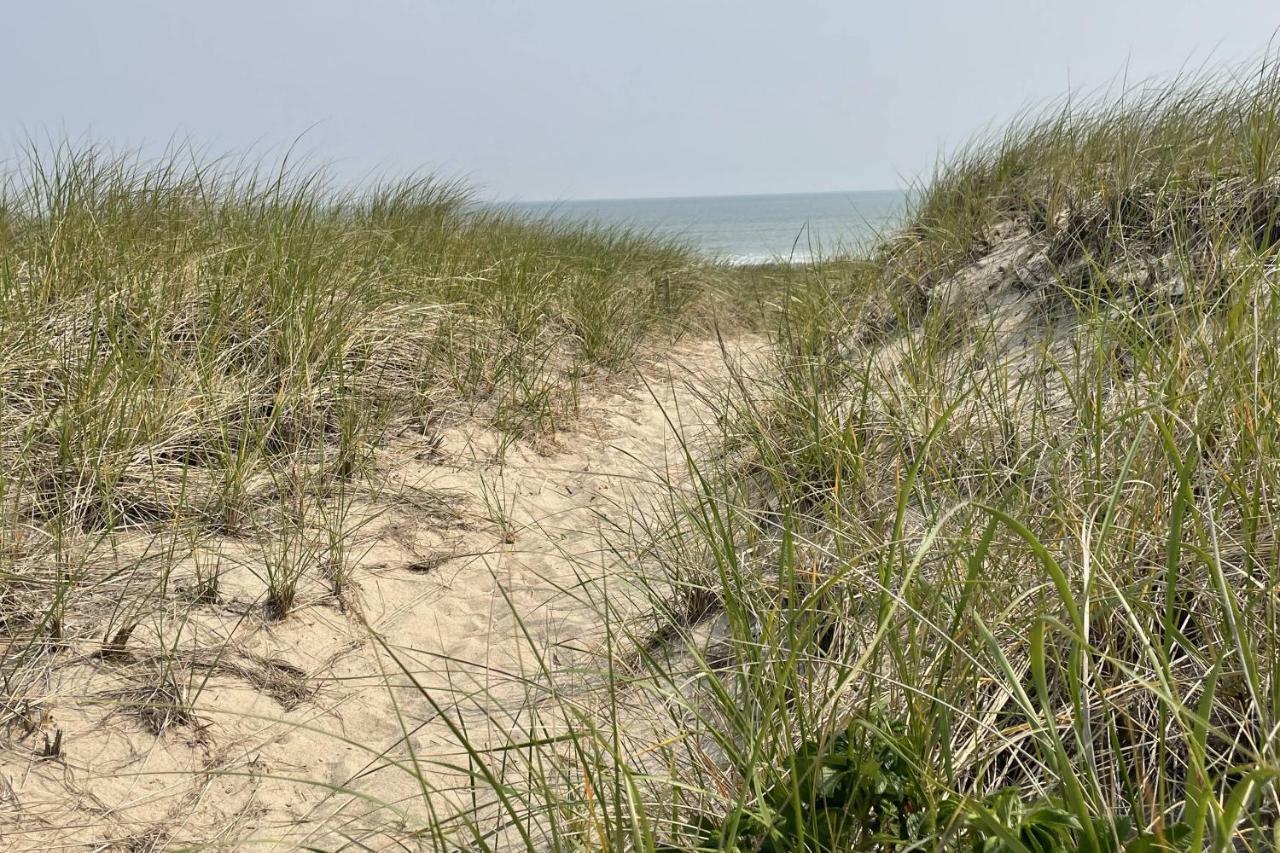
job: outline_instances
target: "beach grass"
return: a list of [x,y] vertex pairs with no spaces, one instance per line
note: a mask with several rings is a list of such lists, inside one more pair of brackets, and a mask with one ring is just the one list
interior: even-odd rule
[[[280,622],[320,599],[358,613],[358,592],[349,581],[362,530],[375,521],[385,484],[373,461],[376,451],[408,432],[429,450],[440,446],[440,431],[462,422],[486,425],[502,437],[496,455],[513,441],[550,441],[574,423],[581,389],[637,364],[657,345],[712,322],[727,302],[724,274],[678,242],[614,229],[533,220],[477,201],[460,185],[419,177],[345,190],[319,170],[230,158],[216,161],[182,146],[154,159],[83,145],[34,146],[8,166],[0,195],[0,709],[0,725],[19,765],[35,737],[39,760],[63,756],[61,729],[42,730],[60,705],[103,704],[144,721],[154,734],[192,723],[211,673],[240,664],[228,648],[194,648],[192,613],[225,610],[227,565],[247,570],[259,582],[239,622]],[[50,685],[59,669],[97,659],[103,662],[150,660],[155,671],[136,686],[61,700]]]
[[[1280,338],[1275,256],[1280,240],[1280,80],[1271,62],[1247,72],[1145,85],[1114,98],[1070,102],[1021,121],[948,159],[914,201],[903,229],[864,260],[812,266],[788,277],[767,403],[743,393],[735,407],[725,464],[702,472],[703,489],[690,514],[688,566],[706,565],[699,593],[724,613],[719,660],[708,659],[697,632],[682,631],[697,688],[678,699],[694,722],[683,746],[705,799],[677,822],[681,844],[723,849],[908,849],[962,846],[1004,850],[1234,849],[1271,847],[1276,819],[1276,487],[1276,343]],[[655,659],[649,673],[660,684],[668,664]]]
[[250,527],[262,494],[304,493],[308,486],[356,478],[390,425],[412,420],[423,433],[460,412],[476,413],[518,436],[547,433],[572,419],[582,378],[626,363],[639,341],[661,324],[674,329],[689,306],[704,295],[701,266],[684,246],[614,231],[531,222],[475,204],[459,186],[417,178],[356,192],[336,192],[321,172],[265,172],[254,162],[205,162],[181,150],[153,162],[90,148],[61,147],[27,156],[10,171],[0,207],[0,512],[6,573],[18,598],[31,598],[37,633],[57,638],[76,586],[74,566],[54,577],[35,578],[13,567],[78,540],[106,537],[122,529],[161,525],[235,533]]

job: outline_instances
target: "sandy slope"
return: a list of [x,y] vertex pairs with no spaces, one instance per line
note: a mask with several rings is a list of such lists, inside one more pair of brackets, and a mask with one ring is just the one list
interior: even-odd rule
[[[711,412],[702,395],[724,386],[728,372],[716,341],[683,344],[633,376],[587,393],[576,426],[547,448],[512,444],[499,465],[500,436],[474,425],[449,429],[438,447],[419,434],[404,435],[378,453],[386,484],[353,510],[363,526],[350,545],[357,557],[349,593],[337,602],[316,578],[303,585],[303,606],[281,622],[261,615],[263,545],[228,539],[195,556],[224,566],[223,598],[216,606],[166,602],[125,660],[105,661],[85,649],[59,653],[50,670],[46,700],[28,732],[0,757],[0,828],[8,846],[107,845],[145,849],[193,840],[241,846],[245,838],[336,846],[346,836],[376,849],[392,845],[397,810],[408,827],[424,825],[428,804],[442,816],[472,801],[457,728],[476,746],[502,745],[509,731],[525,729],[545,696],[547,669],[559,670],[558,687],[573,683],[572,667],[598,662],[603,640],[602,597],[625,607],[625,591],[600,583],[617,571],[621,550],[647,534],[631,527],[686,477],[678,433],[695,440]],[[194,718],[172,720],[158,736],[117,700],[151,696],[169,671],[194,704]],[[38,760],[43,739],[62,731],[62,756]],[[732,345],[735,357],[761,349],[751,338]]]

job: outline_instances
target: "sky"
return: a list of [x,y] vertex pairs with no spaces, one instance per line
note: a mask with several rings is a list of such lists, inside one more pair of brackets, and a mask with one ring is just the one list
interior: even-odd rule
[[172,140],[189,141],[210,152],[275,156],[291,146],[347,181],[424,170],[469,182],[485,197],[526,200],[743,194],[894,188],[926,176],[940,154],[1029,107],[1066,93],[1177,73],[1188,68],[1261,60],[1280,25],[1276,0],[772,0],[418,0],[0,0],[0,157],[8,157],[26,140],[73,139],[156,153]]

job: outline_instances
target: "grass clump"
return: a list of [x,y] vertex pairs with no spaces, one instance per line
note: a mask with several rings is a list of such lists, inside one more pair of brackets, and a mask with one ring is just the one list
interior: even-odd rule
[[7,172],[0,213],[0,563],[17,586],[42,586],[46,607],[60,607],[74,566],[35,581],[25,561],[57,551],[60,543],[138,527],[197,525],[217,534],[249,534],[264,501],[285,479],[342,482],[358,476],[391,424],[416,423],[424,432],[469,410],[519,436],[545,435],[572,417],[578,385],[589,372],[623,366],[641,339],[660,325],[675,329],[684,310],[704,294],[704,268],[681,246],[622,233],[528,221],[474,204],[458,185],[416,178],[363,191],[338,191],[322,173],[286,168],[267,174],[256,163],[202,160],[184,149],[152,162],[99,149],[66,147],[26,155]]
[[[736,411],[738,462],[720,478],[708,476],[694,524],[726,610],[724,661],[696,663],[712,685],[689,700],[702,739],[728,756],[734,781],[717,843],[749,849],[878,849],[964,845],[1013,850],[1221,849],[1271,846],[1277,817],[1276,754],[1277,471],[1276,399],[1280,304],[1276,300],[1280,79],[1269,63],[1260,74],[1144,87],[1117,100],[1067,106],[959,153],[916,199],[904,229],[860,263],[817,265],[794,277],[780,332],[778,380],[769,406],[745,400]],[[862,799],[830,818],[829,798],[861,785],[921,802],[915,819],[875,817]],[[890,762],[865,745],[847,758],[847,730],[886,728]],[[909,785],[883,774],[909,759]]]
[[[205,663],[254,653],[239,646],[253,624],[286,619],[304,607],[327,601],[358,622],[361,598],[353,573],[367,528],[395,499],[378,468],[378,452],[406,433],[435,454],[445,428],[465,422],[498,429],[504,441],[549,439],[572,421],[583,384],[636,363],[646,345],[673,337],[722,299],[724,275],[678,243],[644,235],[528,219],[478,203],[460,186],[423,177],[345,190],[318,171],[205,158],[183,147],[153,161],[100,148],[67,145],[30,151],[10,164],[0,183],[0,729],[19,738],[8,747],[56,736],[58,758],[65,754],[56,720],[103,703],[129,710],[153,735],[184,728],[200,743],[206,720],[194,707],[213,669]],[[125,685],[80,696],[61,674],[87,666]],[[163,661],[135,679],[139,662]]]

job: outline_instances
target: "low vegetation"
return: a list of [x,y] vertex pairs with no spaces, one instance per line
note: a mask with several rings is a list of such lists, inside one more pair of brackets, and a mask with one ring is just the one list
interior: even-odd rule
[[683,631],[684,674],[672,676],[668,657],[648,659],[644,675],[666,704],[680,708],[678,809],[665,821],[678,847],[755,850],[964,848],[1030,851],[1266,848],[1275,845],[1277,753],[1277,439],[1280,212],[1280,78],[1269,64],[1259,73],[1152,87],[1028,119],[950,159],[917,198],[904,226],[864,260],[814,266],[786,277],[772,392],[738,399],[722,465],[701,465],[703,490],[692,510],[675,594],[715,601],[717,645],[709,652],[704,630]]
[[[226,607],[227,551],[256,577],[240,621],[279,621],[318,596],[343,609],[355,602],[349,580],[357,535],[382,506],[398,501],[372,459],[395,436],[416,435],[427,449],[439,447],[439,430],[463,421],[490,425],[505,441],[550,441],[575,419],[580,389],[642,360],[653,347],[721,314],[723,273],[680,244],[645,235],[535,221],[473,202],[460,186],[415,178],[355,191],[341,190],[320,173],[286,165],[273,172],[259,162],[211,161],[183,148],[154,161],[94,148],[66,146],[32,151],[9,166],[0,195],[0,728],[19,763],[43,734],[49,758],[64,754],[53,714],[61,707],[105,702],[142,719],[153,732],[197,720],[193,709],[212,672],[261,671],[241,661],[243,648],[192,648],[192,614]],[[67,700],[52,673],[92,658],[146,664],[135,685]]]
[[[582,379],[625,363],[641,340],[660,325],[674,330],[691,304],[707,299],[706,270],[682,246],[619,233],[534,223],[474,206],[458,187],[413,179],[357,194],[332,191],[321,174],[288,169],[264,177],[257,164],[205,163],[181,151],[154,163],[94,150],[62,149],[29,157],[11,172],[0,207],[0,558],[7,626],[26,624],[37,642],[61,640],[77,600],[94,594],[81,575],[84,545],[129,528],[178,527],[191,534],[247,532],[270,506],[297,516],[308,490],[337,488],[359,476],[373,446],[406,423],[427,434],[441,421],[470,411],[519,436],[549,433],[572,418]],[[283,551],[267,558],[269,605],[287,612],[299,560]]]

